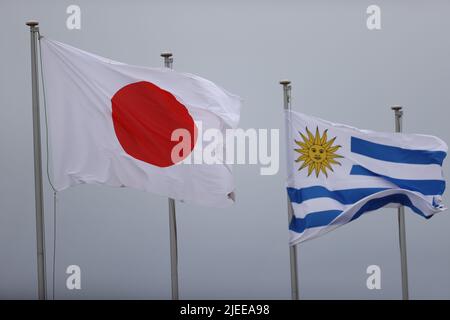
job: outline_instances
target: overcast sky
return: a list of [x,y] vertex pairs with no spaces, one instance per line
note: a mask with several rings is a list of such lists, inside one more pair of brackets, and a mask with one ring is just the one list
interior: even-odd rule
[[[41,33],[48,37],[112,59],[132,64],[156,67],[162,66],[161,51],[173,51],[175,70],[198,74],[244,98],[240,127],[245,128],[283,128],[281,79],[288,78],[292,81],[293,109],[333,121],[373,130],[393,131],[395,118],[389,106],[396,104],[404,105],[404,132],[434,134],[448,143],[450,139],[449,115],[450,45],[448,40],[450,1],[405,1],[202,1],[29,1],[18,0],[0,2],[0,34],[3,43],[0,58],[0,285],[0,298],[36,298],[36,258],[29,32],[24,23],[31,18],[39,21]],[[82,185],[59,193],[57,206],[56,297],[66,299],[91,298],[170,298],[170,271],[167,199],[140,191],[97,186]],[[177,203],[179,251],[180,298],[249,299],[290,299],[289,256],[286,203],[284,151],[282,147],[280,172],[273,176],[261,176],[258,165],[234,165],[237,204],[227,209],[212,209]],[[298,249],[301,298],[338,298],[393,299],[401,297],[400,266],[396,209],[383,209],[369,214],[320,238],[301,244]],[[411,298],[450,299],[450,215],[446,211],[427,221],[406,209],[407,242]],[[49,293],[52,286],[53,228],[52,192],[45,181],[45,210]],[[82,290],[68,290],[65,285],[67,265],[81,266]],[[368,31],[366,9],[372,3],[381,7],[381,30]],[[66,9],[73,3],[81,8],[81,30],[68,30]],[[374,264],[381,267],[381,290],[368,290],[366,268]],[[450,203],[448,190],[444,195],[444,203]],[[449,177],[448,160],[443,167]]]

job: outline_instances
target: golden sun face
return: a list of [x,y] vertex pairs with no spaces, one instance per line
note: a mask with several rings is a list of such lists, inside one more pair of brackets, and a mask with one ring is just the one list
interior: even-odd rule
[[331,164],[342,165],[334,159],[343,158],[342,156],[335,153],[341,147],[340,145],[334,146],[335,137],[328,141],[327,130],[324,131],[321,137],[318,127],[316,127],[316,132],[314,136],[306,127],[306,137],[303,133],[299,132],[303,141],[299,141],[295,140],[295,143],[301,148],[293,149],[301,155],[294,162],[299,162],[303,161],[302,165],[298,169],[299,171],[307,167],[308,167],[308,178],[310,175],[314,171],[317,178],[321,172],[327,177],[328,177],[327,169],[333,171]]

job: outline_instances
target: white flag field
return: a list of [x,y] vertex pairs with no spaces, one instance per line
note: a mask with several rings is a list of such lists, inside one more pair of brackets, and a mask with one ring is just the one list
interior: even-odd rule
[[[230,166],[219,159],[213,164],[179,164],[197,148],[198,123],[202,124],[203,129],[215,128],[221,131],[237,126],[240,114],[241,99],[209,81],[191,74],[179,73],[167,68],[151,68],[129,65],[107,59],[44,37],[40,40],[43,66],[43,73],[48,114],[54,185],[58,191],[81,183],[102,184],[118,187],[131,187],[199,205],[222,207],[233,203],[234,183]],[[181,149],[175,158],[173,152],[179,142],[173,134],[177,129],[190,133],[189,150]],[[219,144],[210,148],[225,148]],[[218,158],[225,152],[216,152]],[[203,142],[203,148],[208,148],[207,143]]]
[[402,205],[408,207],[417,214],[426,218],[446,209],[441,203],[441,197],[445,189],[445,181],[443,176],[442,165],[448,149],[447,145],[437,137],[426,135],[398,133],[384,133],[358,129],[345,125],[334,123],[292,111],[286,111],[288,172],[287,191],[293,208],[294,216],[290,224],[290,241],[292,245],[317,237],[351,221],[356,219],[363,214],[386,206],[395,207]]

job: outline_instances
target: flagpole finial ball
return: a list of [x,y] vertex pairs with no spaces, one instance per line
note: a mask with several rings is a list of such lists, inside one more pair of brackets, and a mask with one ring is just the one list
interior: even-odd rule
[[39,23],[39,22],[32,20],[28,21],[26,23],[27,26],[34,27],[40,24]]
[[395,111],[399,111],[402,110],[402,106],[396,105],[394,106],[392,106],[391,109]]
[[167,58],[172,56],[173,54],[170,52],[163,52],[162,54],[161,52],[161,57],[162,57],[166,58],[167,56]]
[[286,80],[281,80],[279,83],[282,85],[289,85],[291,82],[292,81]]

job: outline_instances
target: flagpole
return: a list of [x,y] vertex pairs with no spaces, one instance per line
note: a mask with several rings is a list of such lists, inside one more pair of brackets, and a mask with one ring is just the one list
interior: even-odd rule
[[[400,206],[398,209],[398,215],[399,237],[399,241],[401,260],[401,266],[402,288],[402,300],[409,300],[408,279],[407,260],[406,237],[405,214],[404,206]],[[390,108],[394,111],[395,117],[395,132],[402,132],[402,120],[403,112],[401,106],[394,106]]]
[[[297,249],[295,245],[291,245],[290,248],[290,263],[291,285],[291,300],[299,300],[298,272],[297,261]],[[291,85],[289,80],[283,80],[279,82],[283,86],[284,106],[284,110],[291,110]],[[289,197],[287,199],[288,214],[288,218],[289,224],[293,217],[293,209]],[[290,130],[287,126],[285,130]]]
[[[176,211],[175,200],[171,198],[168,199],[169,209],[169,221],[170,243],[171,271],[172,298],[172,300],[179,300],[178,277],[178,256],[177,239],[176,216]],[[173,61],[172,53],[167,52],[163,52],[160,56],[164,58],[164,67],[172,69]]]
[[35,201],[36,219],[37,258],[38,300],[44,300],[47,298],[46,289],[45,251],[44,235],[43,194],[41,144],[40,122],[39,99],[38,63],[37,56],[37,44],[39,33],[38,21],[29,21],[25,24],[30,27],[31,45],[31,65],[32,87],[32,106],[33,128],[34,162]]

